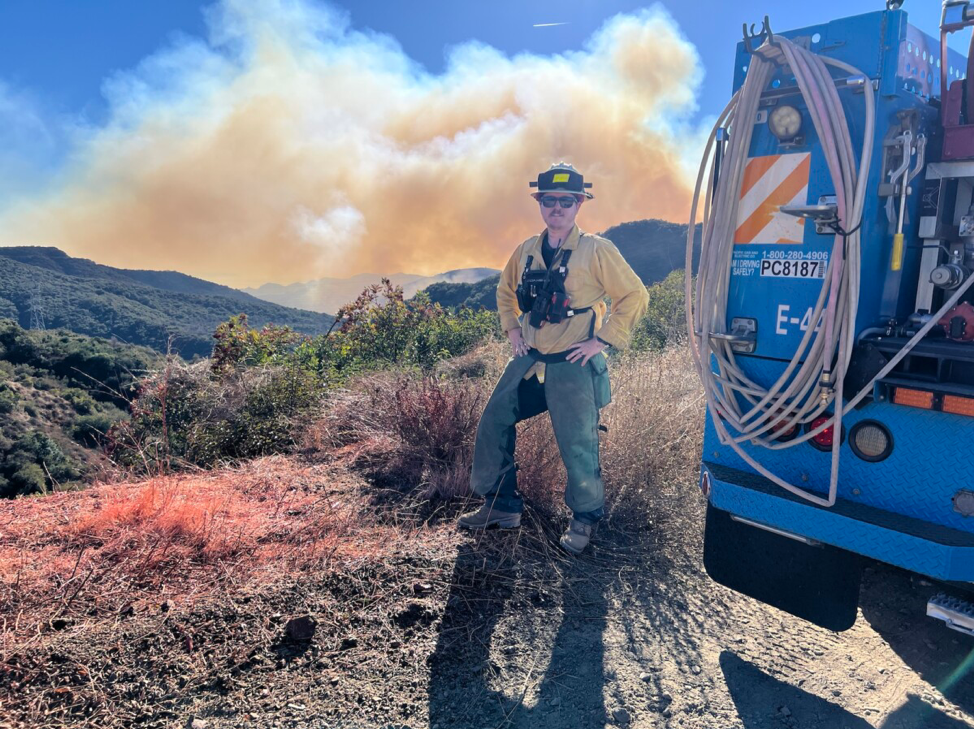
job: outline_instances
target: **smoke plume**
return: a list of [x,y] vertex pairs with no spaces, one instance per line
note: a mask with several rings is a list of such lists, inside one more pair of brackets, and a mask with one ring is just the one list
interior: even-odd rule
[[545,57],[522,53],[513,57],[474,41],[452,49],[443,74],[431,75],[409,59],[391,37],[351,29],[344,13],[308,0],[224,0],[208,10],[209,38],[180,40],[103,84],[111,113],[106,125],[78,133],[69,161],[46,189],[8,205],[0,220],[0,245],[55,245],[70,254],[121,267],[177,270],[236,286],[399,271],[428,274],[465,266],[502,266],[516,244],[542,227],[536,204],[528,196],[528,181],[557,160],[571,161],[594,185],[595,200],[587,202],[578,216],[582,229],[597,231],[619,222],[644,218],[685,219],[689,197],[684,158],[697,137],[683,130],[701,77],[697,54],[662,9],[617,16],[604,24],[580,51]]

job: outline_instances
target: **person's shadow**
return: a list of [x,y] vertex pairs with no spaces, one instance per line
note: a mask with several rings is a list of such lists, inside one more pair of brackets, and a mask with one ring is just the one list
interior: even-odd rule
[[543,720],[546,729],[565,727],[602,727],[607,723],[604,699],[603,634],[606,622],[608,581],[583,558],[575,559],[559,554],[550,534],[543,534],[541,522],[527,513],[520,532],[489,532],[476,535],[457,552],[451,586],[435,650],[430,658],[429,721],[430,728],[535,727]]

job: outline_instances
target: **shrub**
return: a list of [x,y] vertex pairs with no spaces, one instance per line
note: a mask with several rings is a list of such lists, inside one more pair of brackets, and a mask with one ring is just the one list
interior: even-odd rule
[[422,291],[408,302],[404,301],[402,288],[393,286],[387,278],[382,283],[368,287],[357,300],[339,310],[336,322],[341,327],[308,343],[305,357],[316,362],[323,380],[337,384],[362,371],[398,365],[416,365],[428,370],[441,360],[462,354],[499,334],[496,313],[466,309],[453,313],[436,304],[431,304],[428,296]]
[[294,444],[295,419],[319,401],[321,388],[316,375],[294,366],[269,365],[227,371],[218,375],[213,373],[209,361],[192,365],[170,364],[166,369],[144,380],[139,394],[132,406],[131,421],[114,424],[109,433],[110,448],[121,464],[154,470],[183,464],[208,467],[220,462],[290,451]]
[[249,328],[246,314],[240,314],[219,325],[213,336],[216,341],[212,354],[212,369],[217,372],[225,372],[241,366],[256,366],[282,362],[286,357],[300,337],[288,327],[279,327],[269,323],[258,331]]
[[98,405],[91,395],[83,390],[75,388],[68,388],[62,392],[62,397],[70,404],[77,414],[84,416],[92,414],[98,409]]
[[473,438],[486,399],[483,383],[473,380],[455,379],[413,371],[370,373],[353,382],[348,389],[335,394],[329,400],[324,418],[312,430],[317,445],[333,447],[348,443],[367,444],[360,464],[401,492],[411,492],[422,497],[452,497],[464,493],[468,487]]
[[[28,493],[21,490],[21,486],[31,480],[33,476],[17,476],[17,473],[24,471],[29,474],[40,472],[48,487],[52,487],[55,483],[61,483],[78,479],[82,474],[76,463],[65,455],[57,442],[45,433],[37,430],[33,430],[18,438],[12,445],[3,464],[3,473],[14,486],[14,493]],[[37,466],[37,471],[28,466]],[[48,473],[51,478],[45,478]]]
[[44,472],[41,467],[35,463],[29,463],[23,465],[10,476],[7,491],[5,497],[47,492],[46,480]]
[[12,390],[13,389],[4,384],[0,386],[0,414],[4,414],[12,412],[16,407],[19,400],[17,393]]
[[684,271],[681,269],[673,271],[662,281],[646,288],[650,298],[646,316],[640,321],[634,330],[631,345],[631,351],[662,350],[668,346],[677,345],[685,341],[686,337]]
[[[217,327],[212,361],[187,366],[170,361],[165,369],[142,378],[130,422],[113,426],[108,440],[120,463],[155,468],[182,464],[208,467],[218,462],[291,451],[295,445],[294,433],[304,416],[320,403],[325,392],[364,372],[397,366],[416,366],[430,373],[442,360],[465,353],[497,333],[496,315],[490,312],[446,311],[422,294],[405,303],[402,290],[387,281],[367,288],[358,299],[340,310],[334,330],[315,339],[299,337],[287,328],[268,326],[258,331],[248,328],[246,315],[235,316]],[[75,438],[88,438],[87,420],[75,430]],[[431,423],[412,423],[417,427],[438,427]],[[436,397],[431,391],[421,397]]]
[[423,307],[423,315],[419,320],[411,347],[411,358],[414,363],[427,370],[433,367],[437,362],[465,353],[477,345],[489,340],[499,332],[496,314],[485,310],[475,311],[471,309],[463,308],[454,313],[447,312],[438,305],[430,305],[424,292],[420,292],[413,300]]
[[125,414],[115,409],[114,413],[102,412],[81,416],[75,419],[71,426],[71,435],[78,442],[88,447],[96,447],[107,443],[107,434],[115,423],[125,419]]

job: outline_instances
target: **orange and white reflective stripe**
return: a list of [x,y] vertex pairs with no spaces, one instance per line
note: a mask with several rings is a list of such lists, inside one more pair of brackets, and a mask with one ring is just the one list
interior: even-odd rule
[[759,244],[802,243],[805,220],[780,212],[780,207],[786,205],[803,205],[807,203],[810,162],[810,153],[793,153],[749,158],[746,165],[741,189],[736,232],[734,240],[736,244],[754,243]]

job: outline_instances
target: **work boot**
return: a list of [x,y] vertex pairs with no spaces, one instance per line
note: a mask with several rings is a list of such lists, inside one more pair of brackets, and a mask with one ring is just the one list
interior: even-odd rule
[[572,519],[568,529],[560,539],[560,543],[563,548],[573,554],[580,555],[588,545],[591,539],[594,530],[594,526],[580,521],[576,519]]
[[484,529],[495,525],[501,528],[516,528],[520,526],[521,514],[501,511],[491,507],[490,503],[486,503],[478,510],[461,516],[458,521],[458,526],[468,529]]

